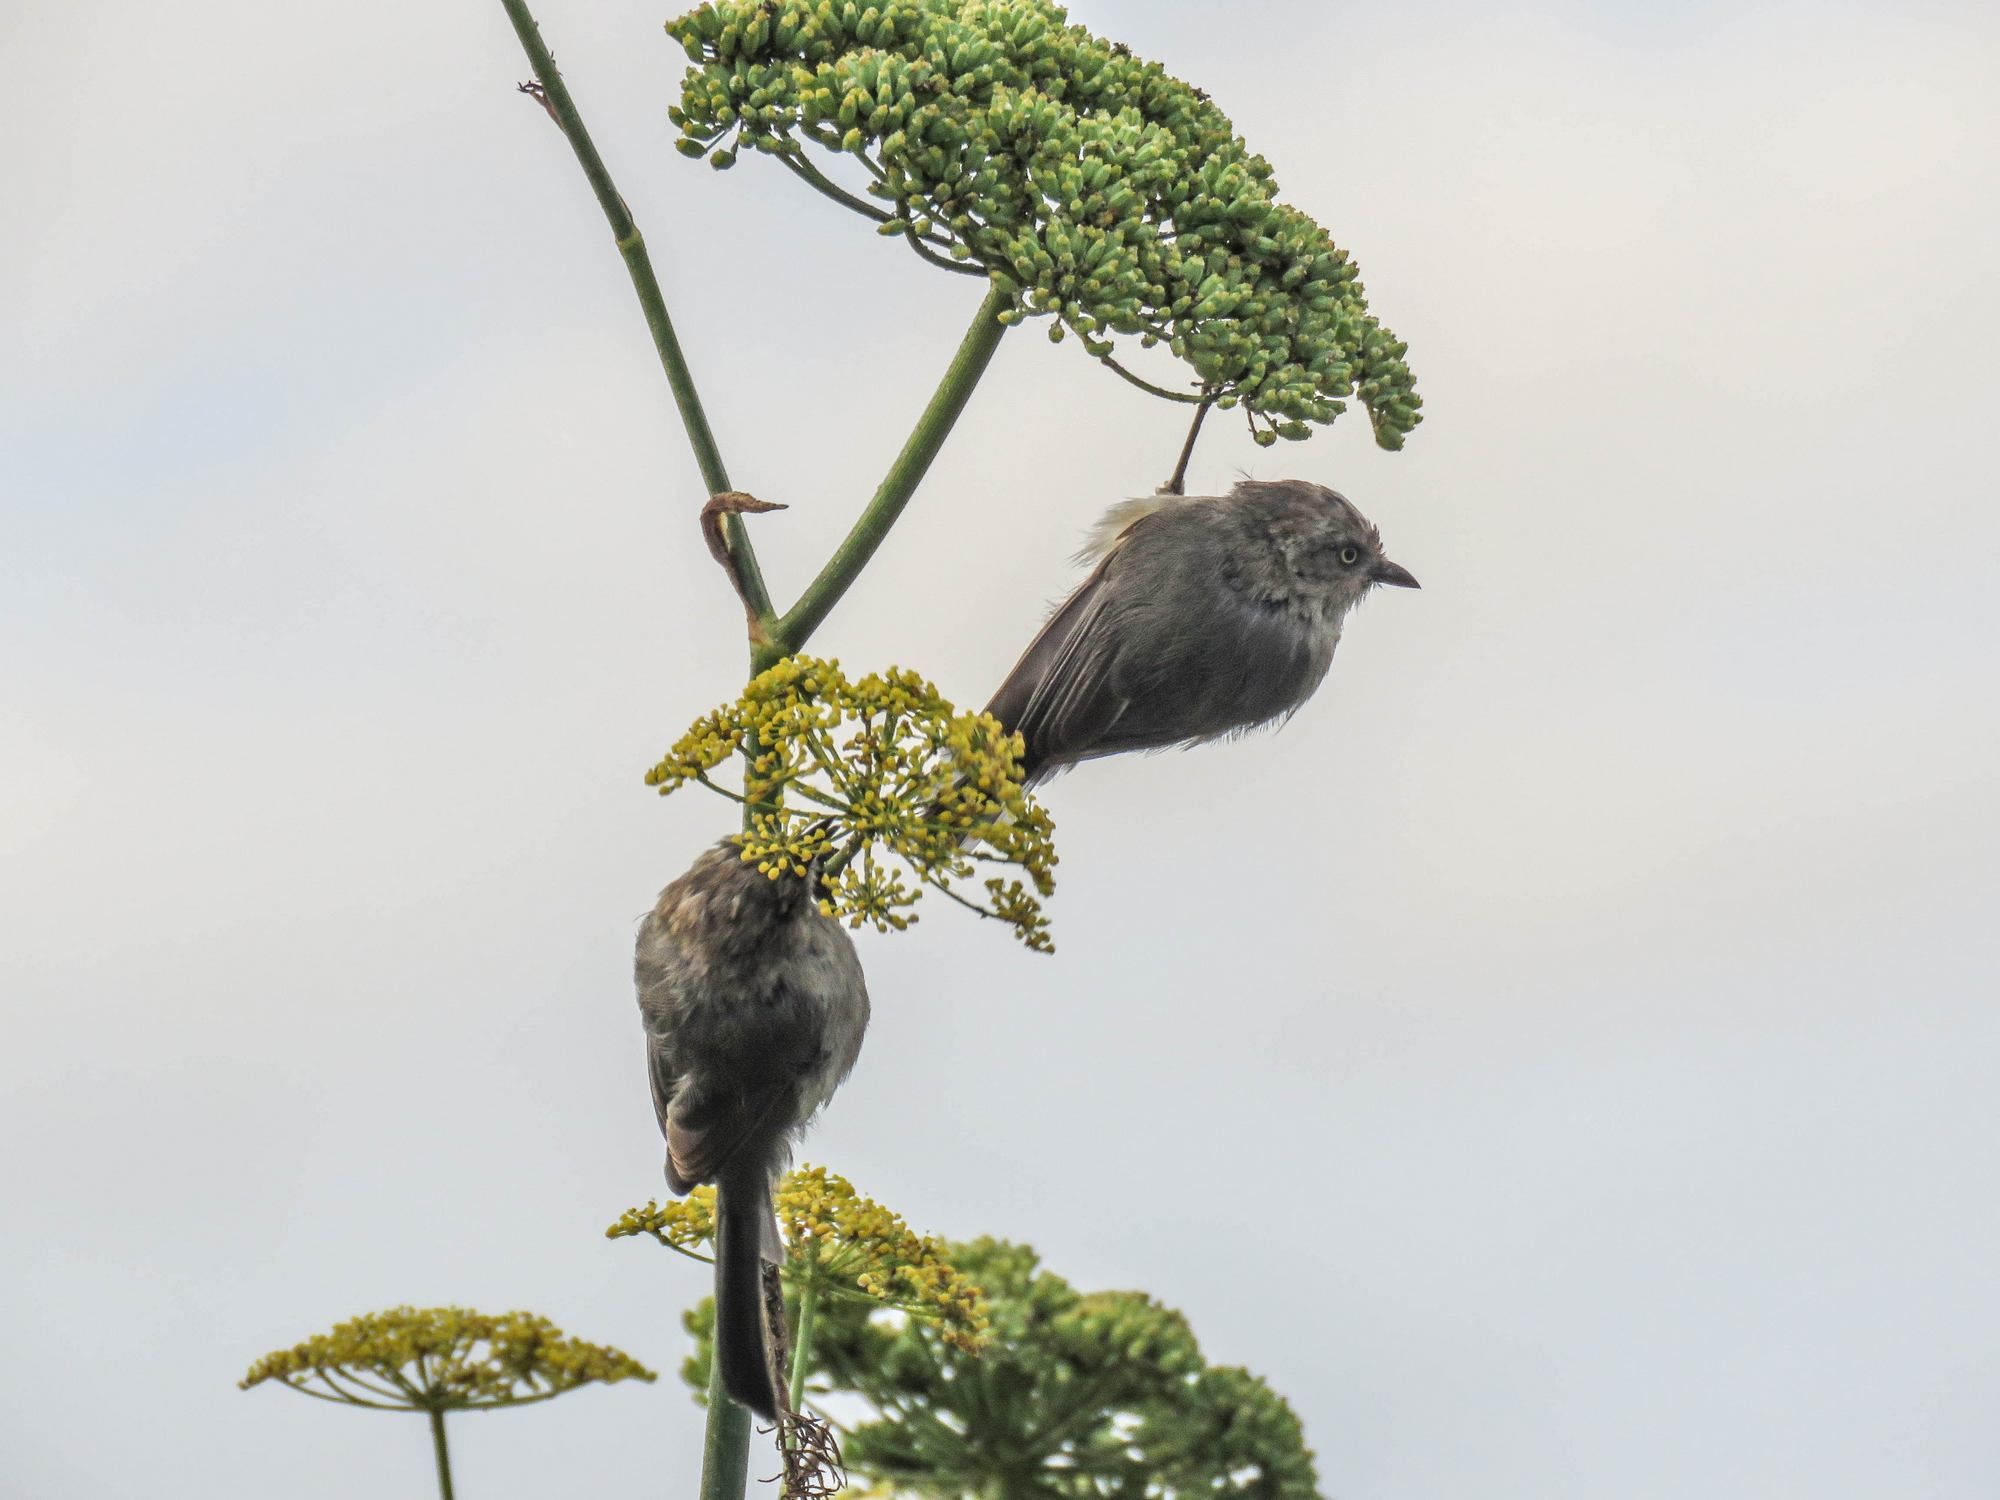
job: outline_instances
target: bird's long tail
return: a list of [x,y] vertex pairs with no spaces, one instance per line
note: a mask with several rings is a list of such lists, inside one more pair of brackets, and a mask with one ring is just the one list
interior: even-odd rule
[[768,1174],[758,1165],[746,1171],[726,1174],[716,1182],[716,1313],[713,1346],[724,1389],[732,1399],[767,1421],[775,1421],[779,1404],[768,1355],[769,1342],[765,1322],[762,1264],[774,1225]]

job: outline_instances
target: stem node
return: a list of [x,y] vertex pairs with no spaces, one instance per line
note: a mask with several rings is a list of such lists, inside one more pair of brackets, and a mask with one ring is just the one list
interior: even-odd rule
[[728,523],[743,514],[758,514],[787,509],[784,504],[764,501],[741,491],[730,490],[712,495],[700,513],[700,527],[709,552],[728,577],[745,611],[748,636],[753,652],[773,645],[771,631],[774,621],[767,606],[760,610],[750,574],[755,565],[748,557],[748,536],[739,526],[732,532]]

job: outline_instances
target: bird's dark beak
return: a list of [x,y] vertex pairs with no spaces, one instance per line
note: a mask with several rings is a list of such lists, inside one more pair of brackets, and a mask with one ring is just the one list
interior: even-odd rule
[[1384,558],[1370,569],[1370,577],[1378,584],[1415,589],[1421,587],[1416,578],[1404,568]]

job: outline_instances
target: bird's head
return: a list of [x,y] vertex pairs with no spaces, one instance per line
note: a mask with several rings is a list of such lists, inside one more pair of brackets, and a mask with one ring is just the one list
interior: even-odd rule
[[1329,595],[1337,613],[1343,613],[1378,585],[1418,589],[1418,581],[1408,570],[1386,557],[1378,529],[1343,495],[1329,487],[1299,480],[1271,482],[1247,482],[1237,485],[1234,496],[1268,512],[1268,524],[1278,541],[1287,566],[1296,576]]

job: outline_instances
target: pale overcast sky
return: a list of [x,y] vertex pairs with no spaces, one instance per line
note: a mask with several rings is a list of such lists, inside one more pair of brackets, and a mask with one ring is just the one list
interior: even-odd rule
[[[1186,1311],[1210,1356],[1259,1370],[1298,1407],[1334,1500],[1989,1500],[2000,1491],[2000,938],[1995,461],[2000,15],[1989,3],[1101,3],[1074,14],[1205,86],[1361,264],[1376,309],[1410,344],[1429,419],[1400,456],[1374,451],[1360,422],[1267,453],[1221,423],[1199,450],[1193,486],[1297,473],[1347,490],[1425,586],[1366,606],[1319,697],[1282,733],[1226,748],[1092,765],[1049,788],[1063,855],[1052,960],[935,902],[910,936],[862,939],[876,1013],[863,1063],[809,1149],[931,1231],[1025,1238],[1082,1287],[1141,1286]],[[740,620],[693,527],[700,489],[612,243],[560,136],[512,87],[527,71],[498,4],[14,3],[0,17],[0,285],[0,892],[5,902],[0,1152],[0,1491],[27,1498],[422,1495],[431,1482],[424,1426],[232,1386],[251,1358],[356,1312],[402,1302],[532,1308],[673,1371],[699,1270],[601,1227],[662,1188],[629,977],[634,918],[730,817],[717,800],[652,798],[639,775],[682,726],[741,682]],[[899,444],[978,299],[757,159],[718,175],[669,148],[679,62],[654,5],[545,1],[542,24],[653,249],[737,484],[793,507],[756,531],[781,594],[809,577]],[[905,663],[976,705],[1075,574],[1067,559],[1098,510],[1165,474],[1181,419],[1032,329],[1011,336],[905,521],[815,645],[859,668]],[[461,1495],[687,1493],[700,1415],[667,1378],[456,1426]]]

